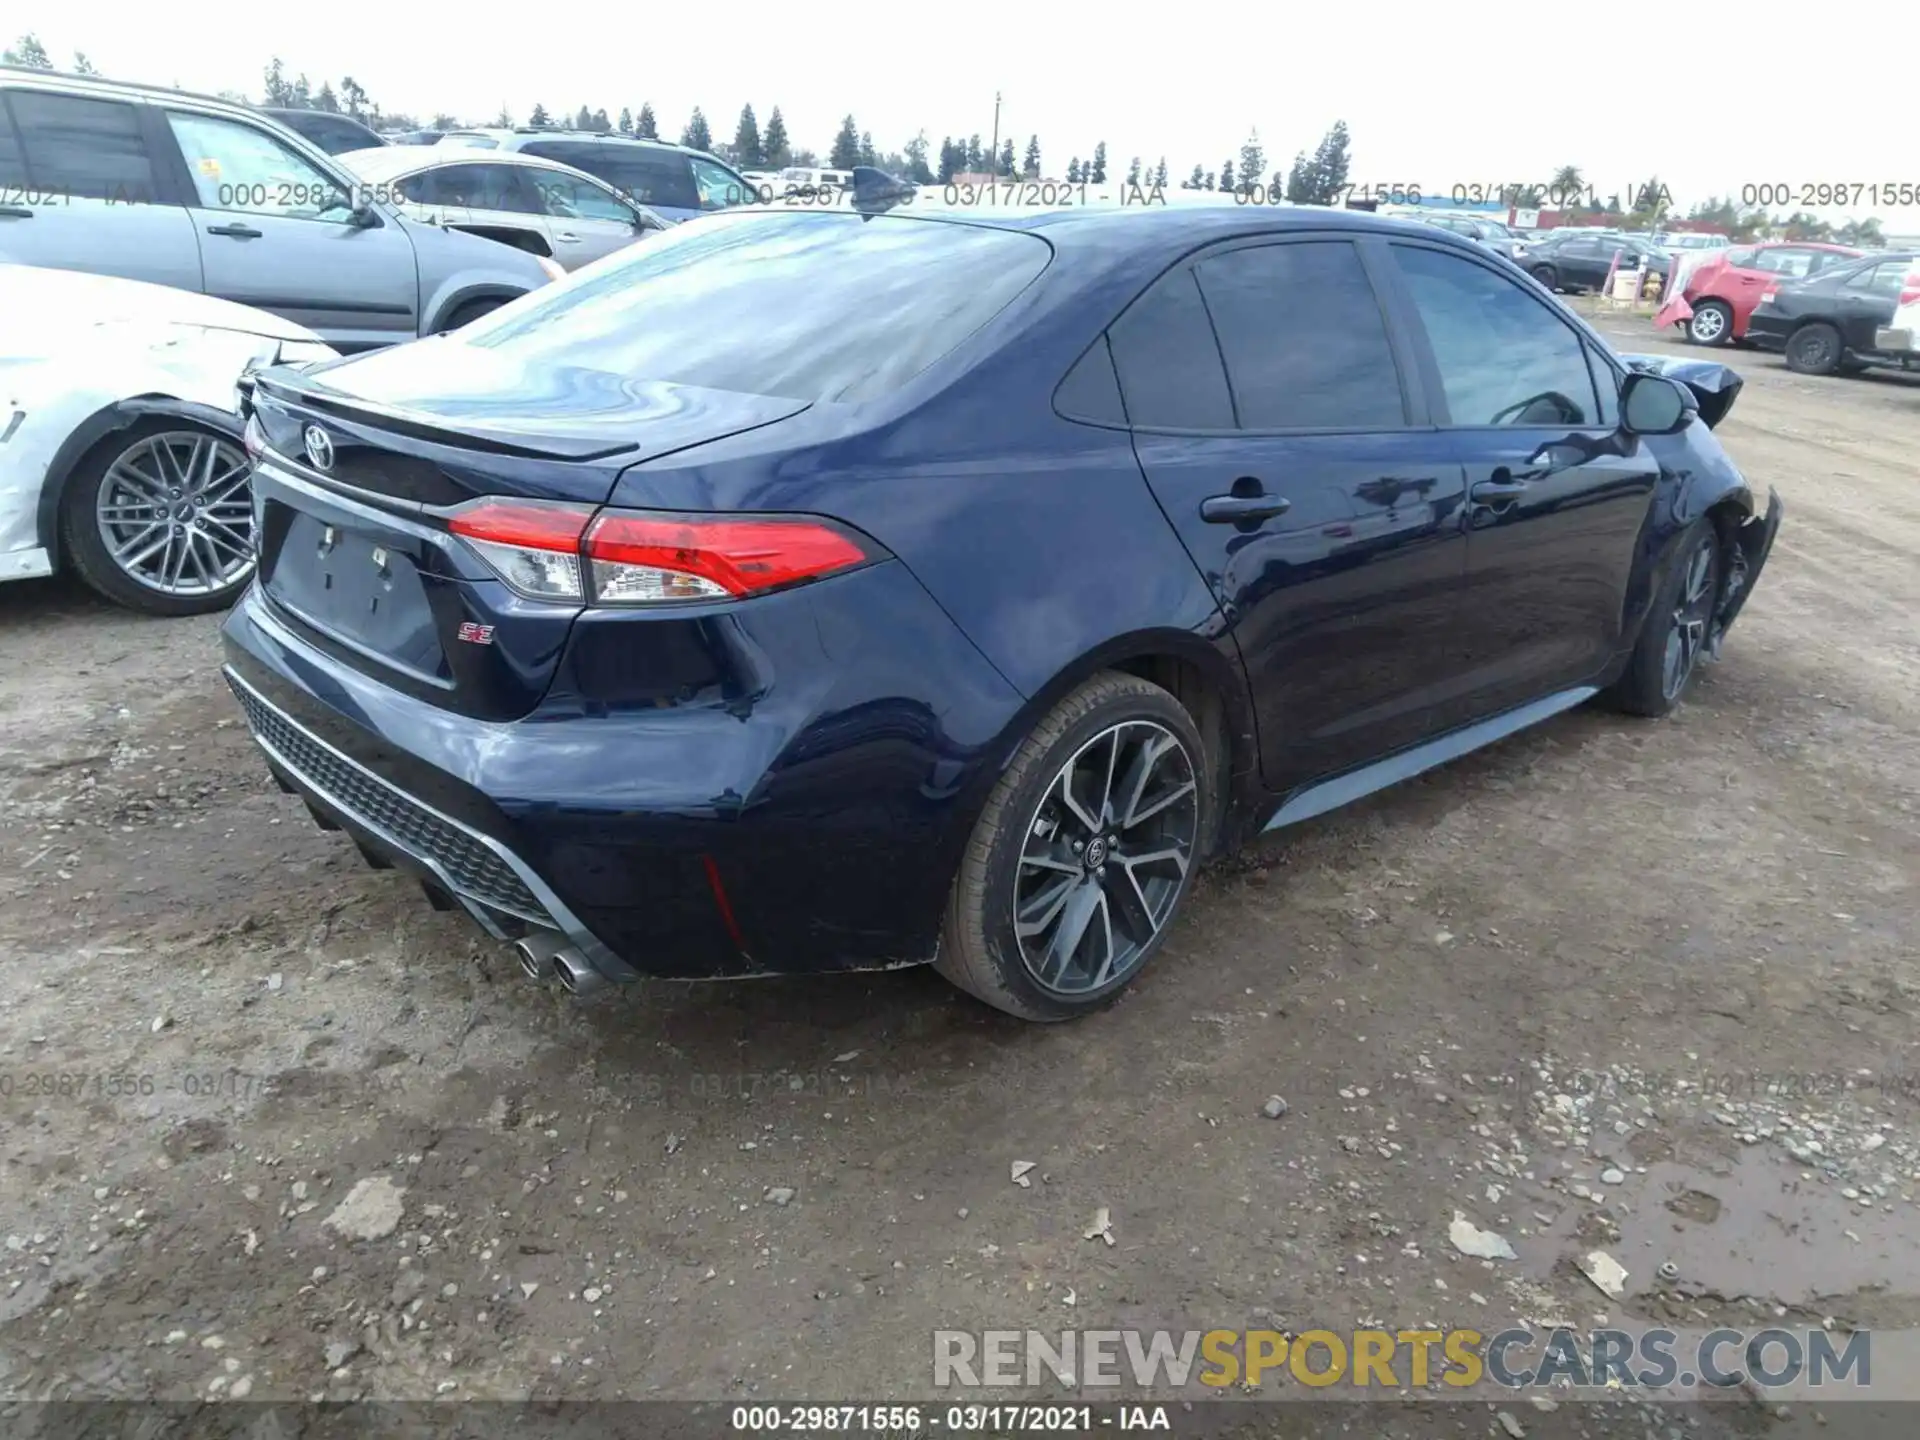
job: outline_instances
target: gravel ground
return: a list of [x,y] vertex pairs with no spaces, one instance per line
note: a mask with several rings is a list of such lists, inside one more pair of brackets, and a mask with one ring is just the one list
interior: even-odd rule
[[[217,674],[216,621],[142,622],[55,582],[0,587],[0,1306],[0,1395],[13,1398],[892,1398],[930,1395],[934,1328],[1470,1325],[1489,1333],[1515,1321],[1920,1325],[1920,1135],[1912,1096],[1920,819],[1920,377],[1799,378],[1768,356],[1734,353],[1750,383],[1721,434],[1758,489],[1780,487],[1788,518],[1755,600],[1682,711],[1655,724],[1584,710],[1267,843],[1207,875],[1163,956],[1120,1005],[1069,1028],[1026,1027],[963,999],[929,972],[716,986],[648,984],[587,1008],[523,981],[511,957],[390,873],[375,873],[271,786]],[[1448,1241],[1455,1213],[1510,1240],[1514,1261],[1470,1259]],[[1628,1269],[1624,1298],[1602,1296],[1572,1262],[1599,1245]],[[1487,1434],[1492,1411],[1456,1405],[1412,1427]],[[1620,320],[1622,346],[1695,354]],[[1105,1206],[1114,1244],[1084,1236]]]

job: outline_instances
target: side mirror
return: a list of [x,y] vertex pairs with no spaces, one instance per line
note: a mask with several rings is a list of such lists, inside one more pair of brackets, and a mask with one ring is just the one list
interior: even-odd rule
[[1632,372],[1626,378],[1621,387],[1621,411],[1623,427],[1633,434],[1652,435],[1676,433],[1686,425],[1699,407],[1692,393],[1685,385],[1666,377],[1642,372]]
[[377,212],[369,202],[354,209],[348,217],[348,223],[356,228],[365,229],[378,228],[383,224]]

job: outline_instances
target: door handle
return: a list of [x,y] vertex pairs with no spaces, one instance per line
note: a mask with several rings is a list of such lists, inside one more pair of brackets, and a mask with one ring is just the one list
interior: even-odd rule
[[1291,507],[1291,502],[1282,496],[1265,494],[1230,494],[1208,497],[1200,503],[1200,517],[1208,523],[1231,523],[1258,522],[1285,514]]
[[263,232],[238,222],[215,226],[209,226],[206,232],[212,235],[236,238],[262,238]]
[[1496,502],[1514,499],[1526,493],[1530,483],[1524,479],[1496,478],[1477,482],[1472,485],[1469,493],[1472,500],[1478,502]]
[[9,205],[0,205],[0,218],[19,219],[29,219],[33,217],[34,212],[30,207]]
[[570,232],[560,232],[555,235],[556,240],[563,243],[579,243],[578,236]]

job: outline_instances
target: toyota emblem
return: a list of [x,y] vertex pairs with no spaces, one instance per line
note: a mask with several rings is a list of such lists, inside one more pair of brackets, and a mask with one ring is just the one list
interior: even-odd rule
[[330,471],[334,462],[334,448],[330,436],[318,425],[308,425],[304,432],[304,447],[310,463],[318,471]]

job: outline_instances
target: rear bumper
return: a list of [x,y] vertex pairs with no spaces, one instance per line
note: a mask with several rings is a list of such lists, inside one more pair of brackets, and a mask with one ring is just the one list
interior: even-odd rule
[[1749,316],[1743,338],[1752,344],[1769,349],[1783,349],[1791,332],[1792,324],[1786,317],[1754,313]]
[[[275,775],[375,857],[416,874],[497,937],[556,930],[606,978],[711,978],[898,966],[932,959],[947,887],[1022,702],[897,561],[698,619],[587,612],[575,625],[547,698],[523,719],[502,722],[461,715],[393,687],[311,643],[254,586],[225,624],[228,678]],[[697,682],[675,687],[657,668],[678,647]],[[671,644],[658,626],[685,627]]]
[[1883,328],[1875,330],[1875,350],[1896,355],[1908,355],[1920,353],[1920,332],[1907,328]]

